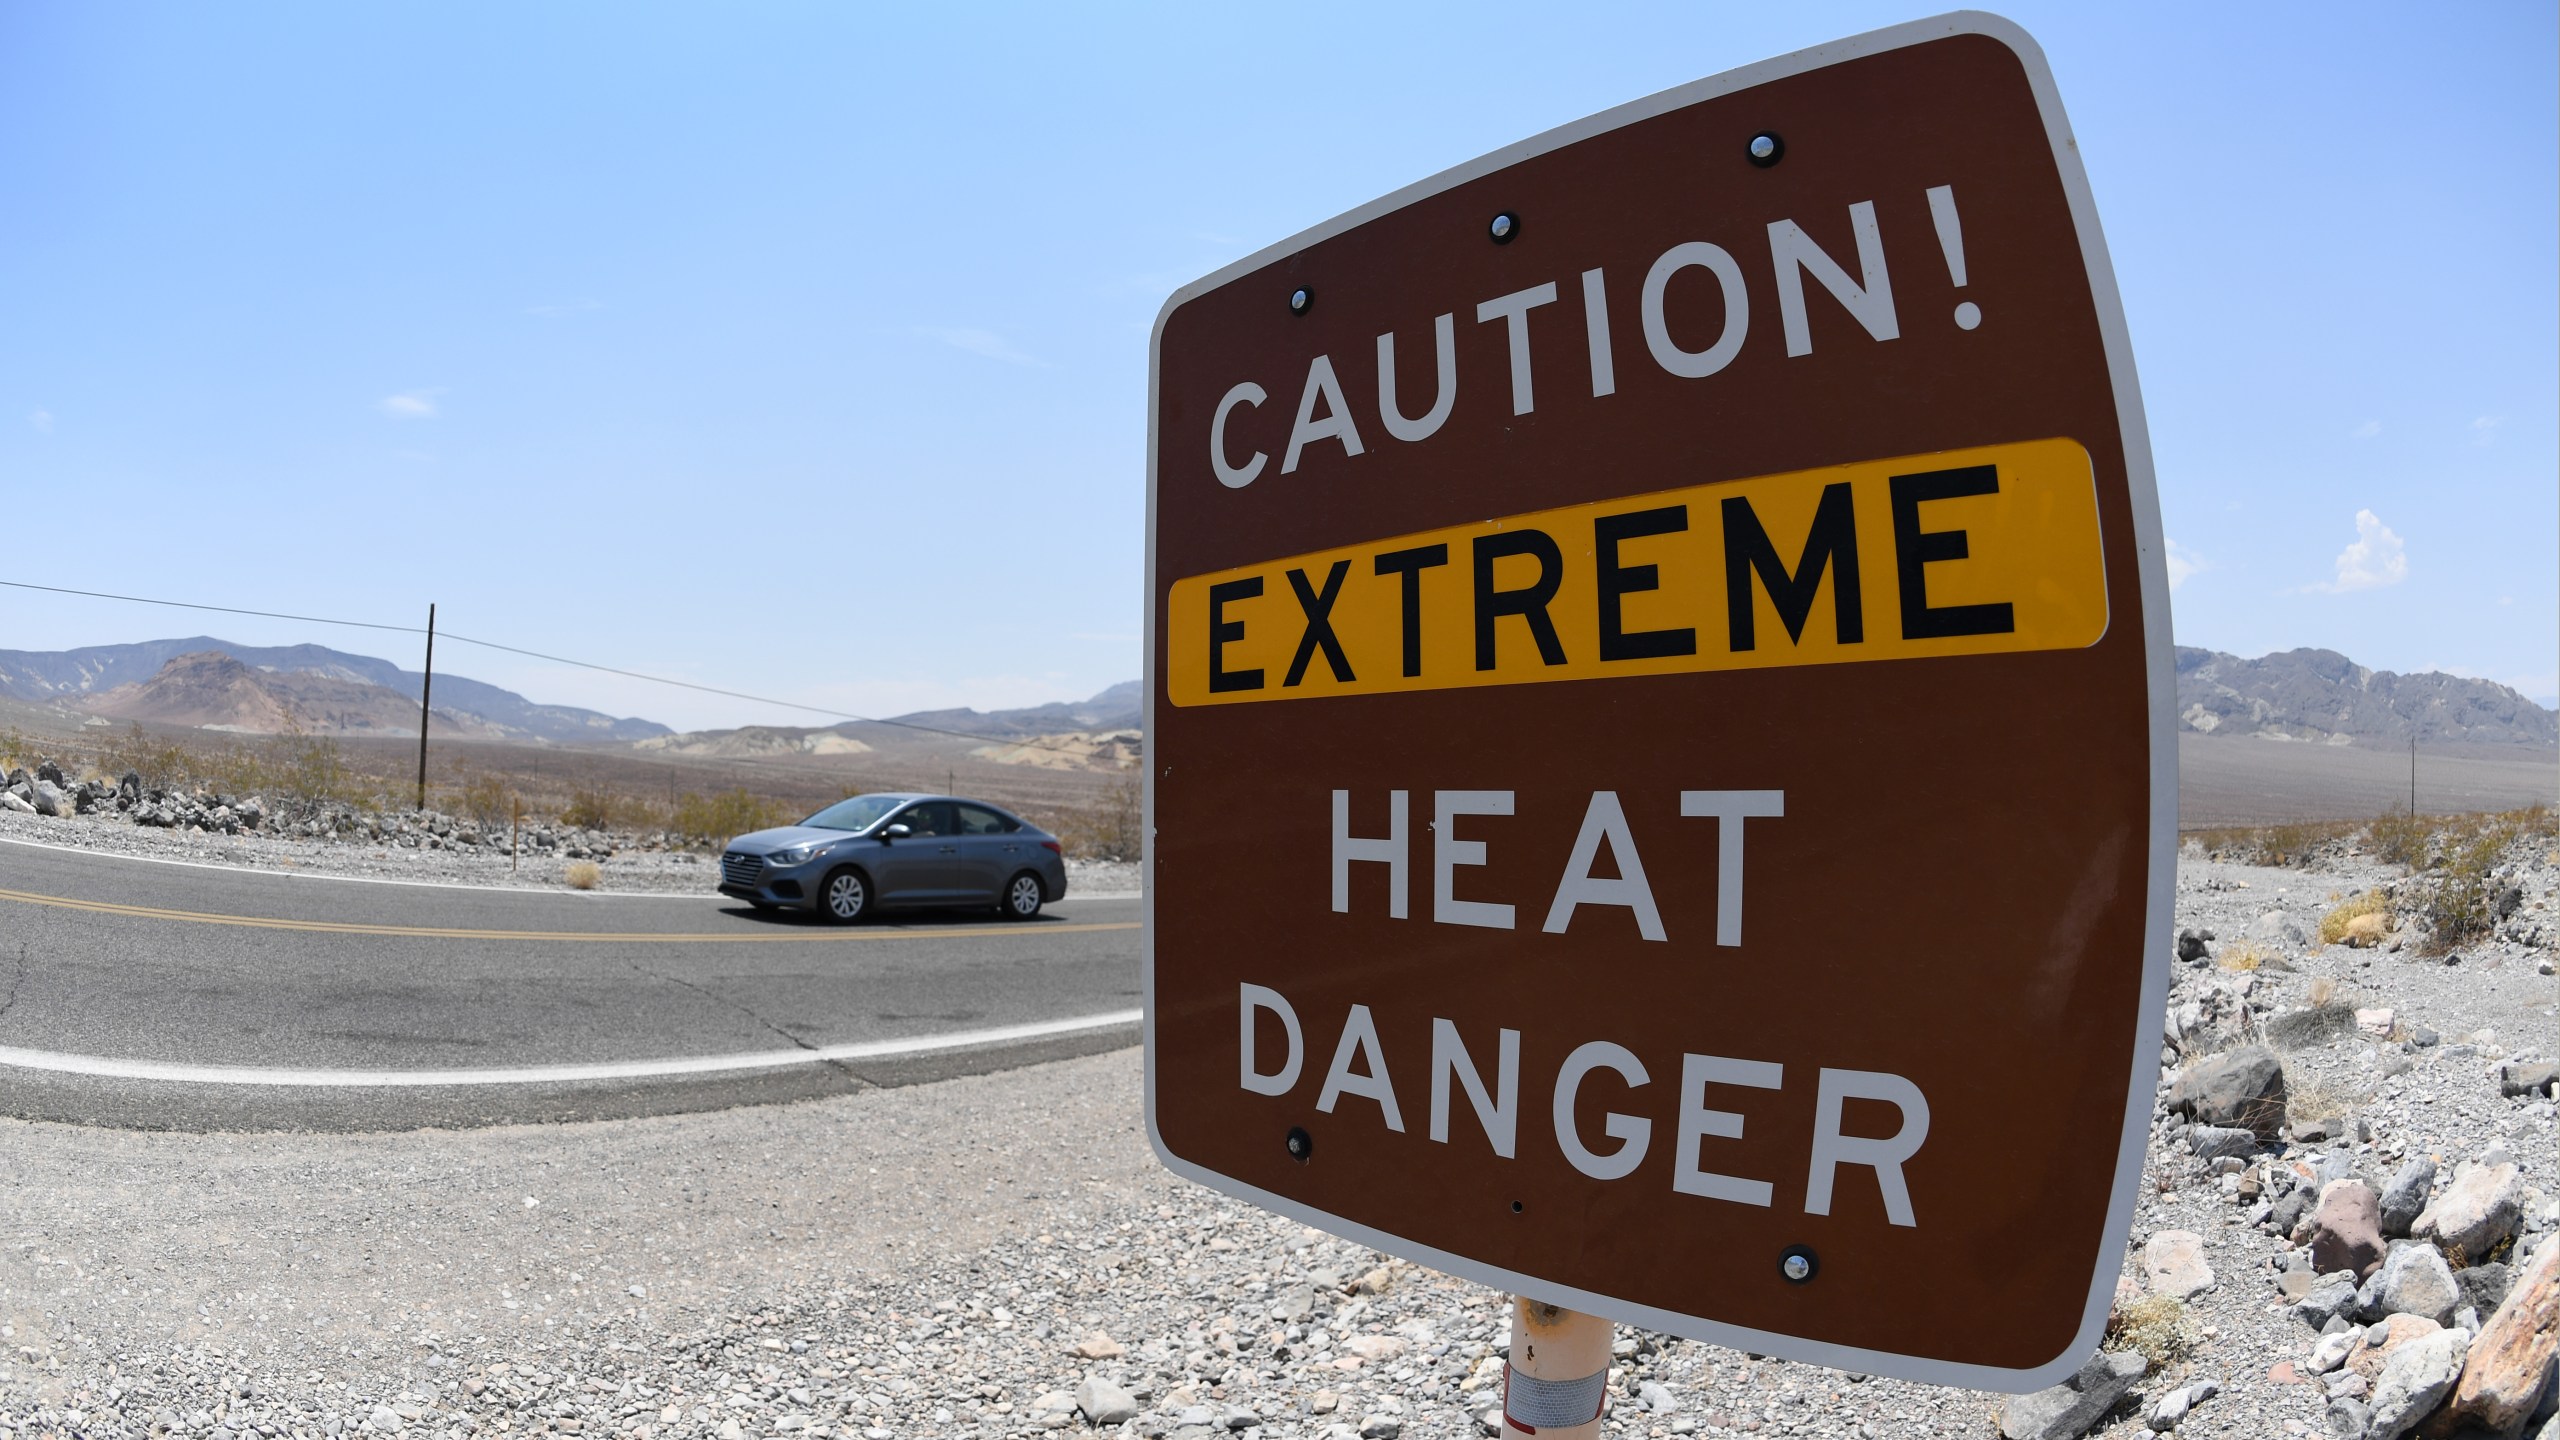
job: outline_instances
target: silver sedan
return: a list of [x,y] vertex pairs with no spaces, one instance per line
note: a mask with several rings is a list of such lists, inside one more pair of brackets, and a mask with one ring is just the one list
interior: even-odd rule
[[806,909],[838,923],[853,923],[883,908],[993,906],[1010,919],[1028,920],[1065,895],[1068,881],[1058,838],[991,803],[944,795],[883,793],[849,797],[794,825],[745,834],[730,842],[722,856],[720,891],[763,909]]

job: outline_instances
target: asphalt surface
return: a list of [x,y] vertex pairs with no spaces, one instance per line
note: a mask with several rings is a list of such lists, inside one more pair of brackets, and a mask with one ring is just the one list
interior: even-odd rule
[[984,912],[899,915],[851,928],[756,911],[728,899],[523,892],[327,880],[0,846],[0,1113],[32,1119],[178,1129],[385,1129],[582,1119],[714,1108],[950,1077],[1124,1046],[1137,1038],[1135,1021],[1072,1025],[1139,1006],[1139,901],[1067,899],[1025,924]]

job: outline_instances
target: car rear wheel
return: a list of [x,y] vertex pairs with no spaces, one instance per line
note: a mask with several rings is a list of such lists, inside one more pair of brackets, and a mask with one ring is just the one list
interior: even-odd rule
[[1028,871],[1017,874],[1009,881],[999,908],[1009,920],[1028,920],[1039,915],[1043,902],[1042,887],[1037,876]]
[[838,924],[852,924],[869,914],[871,899],[866,879],[860,871],[847,867],[831,872],[822,883],[820,909],[824,917]]

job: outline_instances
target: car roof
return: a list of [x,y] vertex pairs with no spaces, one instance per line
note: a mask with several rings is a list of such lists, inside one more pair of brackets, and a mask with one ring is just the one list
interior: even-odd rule
[[882,798],[907,803],[926,801],[950,801],[969,804],[996,811],[1017,819],[1021,818],[1008,808],[991,801],[958,795],[920,792],[865,792],[861,795],[847,798]]

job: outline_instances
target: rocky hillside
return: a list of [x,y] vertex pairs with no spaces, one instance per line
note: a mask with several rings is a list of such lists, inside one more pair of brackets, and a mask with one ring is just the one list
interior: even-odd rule
[[2181,729],[2202,733],[2397,748],[2414,738],[2423,744],[2457,743],[2560,747],[2560,715],[2495,682],[2431,672],[2404,675],[2368,669],[2331,650],[2299,649],[2248,659],[2199,648],[2177,647],[2177,704]]
[[[213,637],[199,636],[49,652],[0,650],[0,695],[37,703],[56,702],[121,717],[250,729],[283,729],[222,719],[189,720],[135,711],[132,695],[116,702],[120,709],[98,710],[91,702],[117,689],[137,690],[154,682],[165,666],[181,657],[217,653],[289,690],[311,679],[378,688],[386,694],[359,703],[342,695],[335,701],[351,715],[406,705],[406,727],[414,731],[422,677],[389,661],[308,644],[286,647],[241,646]],[[537,704],[512,691],[440,670],[434,681],[434,705],[440,724],[449,716],[460,731],[494,737],[562,742],[638,740],[669,733],[668,728],[652,721],[615,717],[576,707]],[[305,720],[301,728],[320,734],[327,728]],[[357,734],[371,726],[349,726],[346,730]]]
[[[216,650],[175,656],[149,679],[83,697],[79,708],[106,717],[241,733],[336,735],[415,735],[419,724],[417,702],[383,687],[321,673],[263,671]],[[468,738],[496,738],[500,732],[482,719],[438,708],[439,728]]]
[[[1143,698],[1141,682],[1125,681],[1114,685],[1087,700],[985,712],[964,708],[917,712],[881,721],[845,722],[831,727],[747,727],[666,735],[636,742],[635,749],[695,756],[750,757],[796,754],[856,754],[930,730],[1006,742],[1042,737],[1068,737],[1092,743],[1085,748],[1109,743],[1114,732],[1139,732],[1143,726]],[[1005,759],[1019,746],[989,746],[972,753]]]

